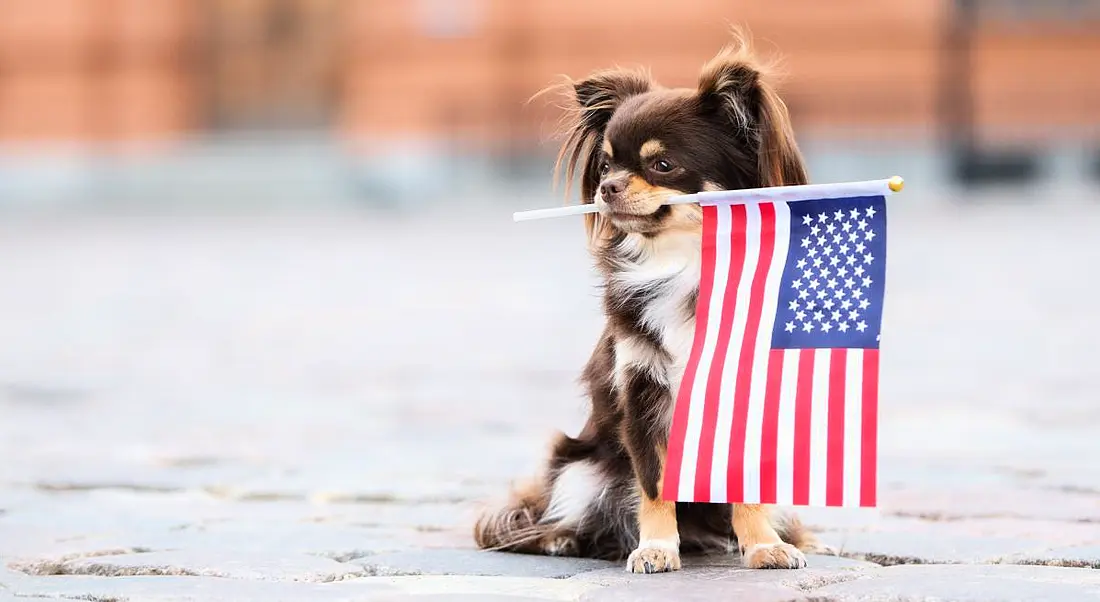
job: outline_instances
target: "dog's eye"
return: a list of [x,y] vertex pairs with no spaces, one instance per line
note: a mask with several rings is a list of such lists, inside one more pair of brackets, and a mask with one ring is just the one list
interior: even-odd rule
[[673,166],[669,161],[665,160],[657,160],[653,165],[653,170],[662,173],[667,173],[673,170]]
[[610,170],[610,166],[608,161],[602,161],[599,166],[599,173],[601,176],[606,175]]

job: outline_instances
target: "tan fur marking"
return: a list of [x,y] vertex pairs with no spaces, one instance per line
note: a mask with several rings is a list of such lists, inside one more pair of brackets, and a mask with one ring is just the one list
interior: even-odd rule
[[806,561],[802,552],[794,546],[783,541],[771,523],[767,506],[755,504],[734,504],[732,508],[733,520],[733,529],[737,537],[743,563],[747,568],[758,569],[793,569],[806,567]]
[[[679,539],[675,502],[648,498],[639,482],[638,488],[642,493],[637,517],[640,537],[639,546],[628,558],[627,570],[633,573],[645,573],[675,571],[682,569],[682,565],[678,549]],[[661,475],[658,481],[658,491],[662,490],[664,472],[662,467]],[[664,452],[663,447],[658,450],[663,458]]]
[[604,139],[602,146],[603,152],[609,157],[613,157],[613,149],[609,140]]
[[665,148],[662,142],[656,139],[650,139],[641,146],[639,153],[643,159],[649,159],[658,155],[664,152]]
[[781,541],[780,537],[771,524],[769,517],[769,512],[766,506],[755,504],[734,504],[732,508],[732,518],[733,528],[738,540],[739,546],[743,550],[757,544],[776,543]]

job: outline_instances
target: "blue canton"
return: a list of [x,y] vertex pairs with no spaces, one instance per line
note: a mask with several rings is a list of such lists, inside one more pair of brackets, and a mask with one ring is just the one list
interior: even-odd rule
[[772,345],[775,349],[821,348],[878,348],[884,295],[886,247],[886,209],[883,195],[793,202],[789,204],[791,217],[790,244],[780,289]]

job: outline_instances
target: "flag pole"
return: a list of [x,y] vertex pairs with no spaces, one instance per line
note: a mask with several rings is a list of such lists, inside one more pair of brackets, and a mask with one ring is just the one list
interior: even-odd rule
[[[796,185],[722,191],[710,191],[670,197],[663,205],[698,203],[740,203],[778,201],[785,202],[854,196],[888,195],[902,191],[905,182],[899,175],[887,179],[821,184]],[[515,212],[512,217],[515,222],[599,212],[596,204],[585,204]]]

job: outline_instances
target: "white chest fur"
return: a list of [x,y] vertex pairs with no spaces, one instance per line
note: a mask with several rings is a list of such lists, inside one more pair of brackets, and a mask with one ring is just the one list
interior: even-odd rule
[[641,314],[641,319],[648,330],[657,334],[671,361],[661,359],[644,345],[630,341],[620,341],[616,347],[616,367],[621,368],[631,365],[648,369],[659,381],[670,386],[675,394],[693,342],[695,321],[688,304],[695,295],[700,281],[700,237],[696,234],[674,232],[648,239],[639,235],[629,235],[622,244],[635,259],[621,263],[613,278],[617,287],[644,289],[653,293]]

